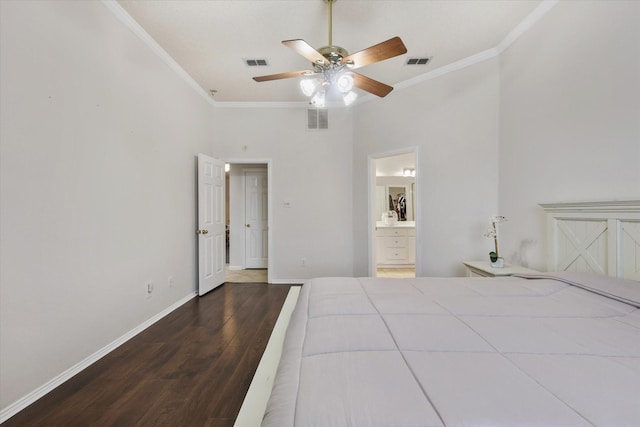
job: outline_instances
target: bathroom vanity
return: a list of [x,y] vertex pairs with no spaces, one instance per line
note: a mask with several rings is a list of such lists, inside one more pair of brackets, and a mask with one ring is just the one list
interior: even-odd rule
[[416,240],[415,221],[399,221],[394,225],[386,225],[381,220],[376,223],[375,237],[376,253],[376,262],[378,267],[385,267],[389,268],[396,267],[413,267],[415,263]]

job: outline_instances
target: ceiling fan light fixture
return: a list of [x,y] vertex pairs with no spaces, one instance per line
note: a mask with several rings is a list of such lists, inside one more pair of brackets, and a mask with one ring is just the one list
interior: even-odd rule
[[349,91],[349,92],[343,95],[343,99],[345,106],[348,106],[352,104],[357,98],[358,97],[357,93],[353,91]]
[[316,107],[317,108],[324,108],[325,106],[326,95],[324,89],[321,89],[317,91],[316,92],[311,99],[310,104]]
[[302,93],[306,96],[312,96],[316,90],[318,83],[317,79],[313,79],[307,78],[308,79],[304,79],[300,80],[300,86]]
[[354,83],[354,78],[352,73],[341,73],[338,77],[336,81],[337,87],[339,91],[343,94],[349,92],[353,89]]
[[337,0],[324,0],[329,6],[329,36],[328,45],[317,49],[314,48],[302,39],[283,40],[282,43],[311,62],[313,70],[294,71],[263,76],[252,77],[255,81],[260,82],[312,75],[321,76],[317,80],[313,91],[310,83],[300,82],[301,89],[306,96],[311,96],[311,104],[315,105],[324,104],[324,99],[327,95],[332,99],[343,97],[350,100],[355,96],[350,94],[355,85],[360,89],[378,96],[382,98],[392,91],[393,87],[360,74],[351,72],[352,69],[356,69],[407,53],[407,48],[399,37],[395,37],[362,50],[350,55],[345,48],[334,45],[332,41],[332,4]]

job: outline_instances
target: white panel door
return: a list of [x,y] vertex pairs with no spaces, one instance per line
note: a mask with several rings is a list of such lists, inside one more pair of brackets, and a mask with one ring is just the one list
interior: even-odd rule
[[266,172],[245,172],[245,268],[267,268],[268,260],[268,198],[268,185]]
[[199,270],[198,293],[201,296],[223,283],[225,278],[225,181],[224,162],[207,156],[203,154],[198,154],[198,244]]

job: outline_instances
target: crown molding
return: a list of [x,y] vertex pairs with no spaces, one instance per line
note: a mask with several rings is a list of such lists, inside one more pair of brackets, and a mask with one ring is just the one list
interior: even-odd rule
[[309,108],[309,102],[226,102],[216,101],[213,107],[220,108],[227,108],[231,109],[240,108]]
[[117,0],[101,0],[102,4],[106,6],[109,10],[137,36],[162,60],[183,80],[190,86],[211,105],[215,106],[216,102],[159,44],[115,1]]
[[[215,101],[124,9],[114,0],[100,0],[110,10],[145,43],[181,78],[188,84],[210,104],[214,107],[235,109],[240,108],[308,108],[309,104],[305,102],[223,102]],[[495,47],[486,50],[402,82],[395,85],[395,89],[402,90],[456,71],[498,56],[534,25],[549,11],[558,4],[560,0],[544,0]],[[358,98],[352,105],[356,106],[379,98],[371,94],[367,94]]]
[[494,48],[489,49],[438,68],[400,83],[395,86],[396,89],[403,89],[414,86],[418,84],[450,73],[476,64],[495,57],[498,55],[498,51]]
[[510,32],[507,35],[496,47],[497,53],[501,53],[506,49],[521,36],[532,27],[550,10],[559,3],[559,0],[543,0],[527,17]]

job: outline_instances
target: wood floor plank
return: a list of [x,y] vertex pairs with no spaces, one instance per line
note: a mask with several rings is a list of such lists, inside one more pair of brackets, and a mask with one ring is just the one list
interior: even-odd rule
[[191,300],[4,423],[3,427],[26,426],[193,426],[232,427],[289,289],[289,285],[246,284],[228,283],[202,297]]

